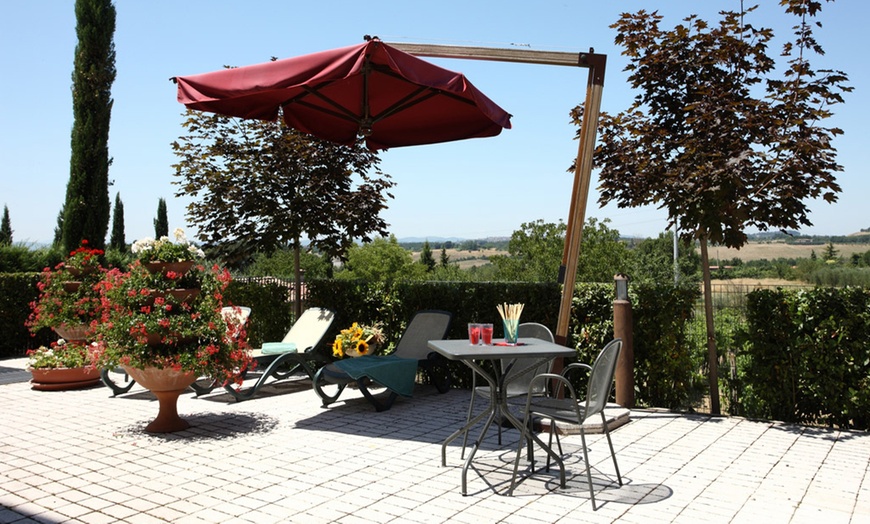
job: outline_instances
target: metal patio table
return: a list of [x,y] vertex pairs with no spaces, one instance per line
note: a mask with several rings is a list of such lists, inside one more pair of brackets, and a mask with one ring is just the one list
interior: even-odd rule
[[[488,417],[480,435],[473,445],[463,465],[461,480],[461,492],[463,496],[467,495],[467,471],[482,441],[494,420],[502,415],[527,438],[535,441],[553,458],[560,467],[561,483],[565,485],[565,469],[561,458],[555,453],[529,429],[528,425],[520,421],[511,413],[507,402],[505,377],[518,359],[535,359],[533,364],[513,375],[512,379],[532,371],[541,364],[557,357],[571,357],[577,355],[573,349],[536,338],[520,338],[516,346],[495,345],[489,346],[471,345],[467,339],[457,340],[432,340],[427,343],[430,348],[450,360],[463,362],[488,383],[491,389],[490,408],[477,415],[461,428],[447,437],[442,445],[442,466],[446,466],[446,448],[449,443],[467,431],[485,417]],[[476,361],[493,360],[492,372],[487,371]],[[504,371],[498,361],[507,360]]]

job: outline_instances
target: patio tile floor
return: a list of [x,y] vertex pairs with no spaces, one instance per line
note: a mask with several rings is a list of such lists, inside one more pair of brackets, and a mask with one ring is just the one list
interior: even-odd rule
[[[502,495],[509,486],[517,440],[517,431],[503,430],[504,446],[497,446],[495,429],[491,430],[468,474],[468,497],[459,494],[461,438],[448,448],[448,467],[440,466],[440,442],[464,421],[470,393],[456,389],[440,396],[432,387],[418,386],[413,399],[398,399],[392,410],[377,414],[357,391],[347,390],[339,402],[325,410],[305,379],[263,389],[263,396],[239,404],[222,392],[199,398],[182,394],[178,411],[193,424],[189,430],[171,435],[149,435],[141,429],[157,412],[153,395],[136,385],[128,394],[113,399],[104,387],[64,392],[31,391],[23,359],[0,361],[0,523],[257,523],[284,522],[394,523],[671,522],[870,523],[870,433],[840,431],[737,418],[676,414],[658,410],[632,410],[629,422],[611,433],[625,484],[618,488],[603,435],[587,436],[599,509],[593,513],[582,466],[579,434],[562,437],[568,471],[567,489],[559,489],[557,473],[540,472],[522,481],[511,498]],[[524,456],[520,468],[529,469]]]

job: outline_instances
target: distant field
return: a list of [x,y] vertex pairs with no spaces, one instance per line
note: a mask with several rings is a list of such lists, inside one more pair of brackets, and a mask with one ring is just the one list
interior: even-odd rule
[[[450,263],[457,264],[460,269],[466,269],[477,266],[484,265],[488,263],[487,257],[498,254],[506,255],[508,251],[502,251],[495,249],[483,249],[472,251],[452,249],[447,249],[445,253],[449,256]],[[440,261],[441,249],[433,249],[433,256],[437,264]],[[419,260],[420,252],[418,251],[413,253],[414,260]]]
[[[710,247],[709,252],[710,259],[728,259],[739,258],[745,262],[764,259],[773,260],[780,258],[809,258],[814,251],[817,256],[821,256],[827,245],[804,245],[788,244],[781,242],[750,242],[739,250],[722,247]],[[833,244],[840,257],[849,257],[855,253],[862,254],[870,250],[870,244]]]
[[[710,260],[739,258],[745,262],[755,260],[774,260],[780,258],[809,258],[814,251],[817,256],[821,256],[827,245],[805,245],[787,244],[783,242],[750,242],[739,250],[722,247],[711,247],[709,251]],[[507,251],[495,249],[483,249],[472,251],[452,249],[445,250],[452,263],[456,263],[463,269],[488,263],[487,257],[500,254],[505,255]],[[870,244],[833,244],[839,256],[848,258],[854,253],[862,254],[870,250]],[[441,249],[433,249],[433,255],[437,263],[440,258]],[[412,253],[416,261],[419,257],[419,251]]]

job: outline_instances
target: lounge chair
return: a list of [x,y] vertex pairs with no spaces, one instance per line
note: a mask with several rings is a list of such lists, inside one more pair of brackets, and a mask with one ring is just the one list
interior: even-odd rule
[[[238,401],[247,400],[255,396],[270,378],[274,379],[269,384],[288,378],[301,369],[313,380],[317,365],[327,361],[325,357],[315,352],[334,320],[334,312],[321,308],[308,308],[296,321],[281,342],[264,344],[262,348],[251,350],[251,355],[257,364],[257,370],[253,373],[260,373],[259,378],[253,386],[238,390],[231,385],[226,385],[224,389]],[[242,369],[243,375],[247,371]]]
[[[447,335],[453,314],[445,311],[425,310],[416,313],[409,324],[392,354],[385,356],[365,356],[339,361],[323,366],[318,370],[313,379],[315,392],[321,398],[324,408],[336,401],[346,386],[351,383],[356,383],[365,398],[375,407],[378,412],[388,410],[399,395],[410,397],[412,393],[418,365],[426,369],[439,391],[444,394],[449,388],[449,375],[446,371],[442,374],[434,371],[441,357],[428,348],[428,341],[442,339]],[[378,383],[391,391],[385,400],[377,400],[368,389],[371,383]],[[333,385],[336,391],[330,394]]]

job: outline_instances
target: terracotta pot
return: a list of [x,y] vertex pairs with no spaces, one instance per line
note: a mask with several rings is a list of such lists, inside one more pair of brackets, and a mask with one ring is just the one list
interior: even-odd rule
[[61,325],[53,327],[54,331],[62,338],[70,342],[85,342],[88,338],[89,325],[84,324],[72,325],[62,324]]
[[53,391],[79,389],[96,385],[100,380],[99,371],[94,368],[47,368],[43,369],[31,369],[32,378],[31,382],[32,390]]
[[82,269],[73,267],[65,267],[66,271],[73,277],[77,277],[94,273],[96,270],[96,268],[90,266]]
[[180,431],[191,427],[187,421],[179,417],[177,410],[177,400],[179,395],[197,379],[196,373],[176,371],[170,368],[160,369],[151,367],[143,369],[122,366],[129,376],[142,386],[148,389],[158,398],[159,406],[157,417],[145,427],[146,431],[154,433],[166,433]]
[[195,288],[177,288],[164,291],[152,290],[149,295],[145,296],[143,295],[141,300],[139,303],[140,306],[153,306],[156,298],[170,296],[174,298],[176,302],[181,303],[188,302],[194,299],[200,295],[201,291]]
[[82,283],[81,281],[68,281],[63,283],[63,288],[65,292],[72,293],[77,292],[80,287]]
[[165,276],[170,272],[174,272],[180,274],[185,274],[194,266],[195,262],[193,261],[185,261],[181,262],[149,262],[145,264],[147,270],[152,273],[160,273]]

